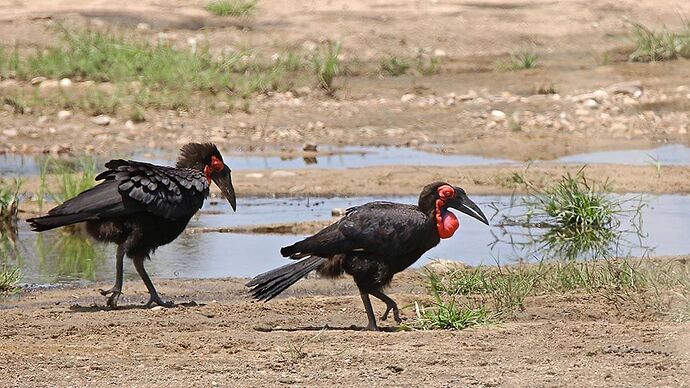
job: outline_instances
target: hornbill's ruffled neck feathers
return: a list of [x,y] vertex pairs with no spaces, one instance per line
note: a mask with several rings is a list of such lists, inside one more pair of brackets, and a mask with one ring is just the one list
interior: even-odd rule
[[234,210],[236,210],[236,197],[231,178],[231,170],[223,161],[222,155],[214,144],[210,143],[188,143],[181,148],[179,157],[176,166],[178,168],[192,168],[203,172],[209,182],[212,181],[217,185]]

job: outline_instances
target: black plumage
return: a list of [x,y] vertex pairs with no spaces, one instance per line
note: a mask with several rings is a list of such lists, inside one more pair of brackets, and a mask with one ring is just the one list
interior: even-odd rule
[[131,258],[150,294],[148,304],[169,305],[161,300],[144,268],[144,261],[157,247],[170,243],[180,235],[193,215],[201,208],[209,193],[210,182],[214,181],[235,209],[235,195],[231,180],[230,169],[223,163],[221,154],[213,144],[189,143],[182,148],[176,167],[168,167],[127,160],[111,160],[105,164],[106,170],[95,177],[101,183],[49,211],[48,215],[27,220],[34,231],[42,231],[85,221],[88,233],[97,240],[117,244],[116,265],[116,282],[112,289],[100,292],[104,295],[110,295],[107,302],[108,307],[116,307],[118,298],[122,291],[123,259],[125,255]]
[[425,187],[420,195],[418,205],[410,205],[387,202],[374,202],[348,209],[344,217],[314,235],[280,250],[283,256],[301,260],[257,276],[247,284],[253,297],[260,300],[270,300],[313,270],[326,277],[335,277],[346,273],[352,276],[360,292],[368,317],[367,329],[377,330],[376,322],[369,297],[371,295],[383,301],[388,306],[381,319],[385,320],[391,310],[396,321],[400,322],[398,308],[395,302],[383,292],[383,288],[389,284],[395,274],[409,267],[427,251],[438,244],[441,238],[449,238],[458,227],[457,218],[448,211],[449,206],[489,224],[479,207],[470,200],[462,189],[443,182],[436,182]]

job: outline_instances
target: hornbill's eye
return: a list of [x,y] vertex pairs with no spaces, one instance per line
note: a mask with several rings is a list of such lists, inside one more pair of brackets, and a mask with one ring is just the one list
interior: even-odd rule
[[443,185],[438,188],[437,191],[439,198],[446,199],[455,197],[455,190],[449,185]]
[[211,156],[211,162],[210,167],[211,165],[212,170],[217,171],[222,171],[224,168],[224,163],[219,159],[215,156]]

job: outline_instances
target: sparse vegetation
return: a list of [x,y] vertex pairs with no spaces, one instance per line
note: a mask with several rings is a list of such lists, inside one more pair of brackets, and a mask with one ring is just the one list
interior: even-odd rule
[[5,268],[0,269],[0,296],[15,293],[18,289],[16,285],[20,281],[21,275],[19,269],[9,269],[5,267]]
[[671,32],[665,27],[658,31],[652,29],[638,22],[630,22],[630,38],[635,45],[635,50],[629,57],[630,61],[645,62],[651,62],[675,59],[681,57],[690,58],[690,22],[684,21],[685,26],[681,31],[675,32]]
[[278,348],[278,353],[281,358],[283,362],[290,363],[296,363],[307,356],[307,352],[304,350],[307,345],[313,342],[319,338],[326,329],[327,328],[322,328],[318,333],[311,337],[306,338],[298,344],[295,344],[291,342],[288,344],[287,351],[285,352]]
[[515,53],[510,53],[510,58],[506,61],[497,63],[498,70],[506,71],[507,70],[514,71],[528,69],[532,69],[537,67],[539,58],[537,54],[531,51],[527,50],[523,50]]
[[321,88],[326,91],[329,95],[335,92],[333,82],[335,78],[339,73],[340,69],[340,62],[341,42],[328,42],[326,46],[317,51],[312,57],[312,65],[317,76],[318,81]]
[[383,59],[380,64],[380,70],[382,74],[393,76],[399,76],[405,74],[410,67],[410,65],[408,61],[402,58],[395,56],[391,56],[391,57]]
[[439,58],[437,57],[423,55],[417,56],[416,66],[415,66],[418,73],[425,76],[434,75],[440,73],[441,69],[441,63]]
[[[495,319],[505,318],[524,308],[526,298],[530,296],[580,291],[603,296],[616,308],[624,313],[631,308],[638,312],[651,312],[657,314],[671,314],[682,317],[690,300],[690,264],[675,260],[655,260],[645,259],[612,259],[585,261],[566,260],[495,267],[458,268],[442,272],[426,271],[425,284],[436,301],[441,296],[449,297],[454,301],[462,299],[466,305],[485,311]],[[679,305],[678,312],[674,314],[674,305]]]
[[474,326],[485,325],[491,323],[491,317],[482,305],[474,307],[467,303],[463,304],[456,298],[456,294],[443,295],[437,286],[439,284],[430,280],[429,285],[431,294],[435,301],[434,305],[430,307],[424,307],[415,301],[415,310],[417,318],[417,326],[421,329],[425,330],[438,329],[450,329],[459,330]]
[[20,96],[14,95],[7,95],[2,98],[3,104],[10,106],[13,110],[14,114],[24,114],[27,109],[26,104]]
[[438,293],[453,296],[465,296],[478,295],[479,299],[474,301],[475,308],[490,309],[495,317],[505,316],[523,308],[524,300],[532,291],[536,279],[532,274],[528,274],[515,267],[508,266],[492,268],[480,266],[470,270],[462,269],[453,270],[443,275],[430,271],[426,271],[426,284],[433,297]]
[[244,16],[250,14],[255,10],[259,0],[217,0],[209,3],[206,7],[207,10],[217,16]]
[[[219,58],[211,54],[207,47],[197,47],[193,49],[181,49],[162,41],[152,44],[133,36],[119,36],[100,30],[63,30],[61,45],[32,53],[22,57],[0,53],[0,76],[6,76],[11,72],[14,77],[26,81],[39,75],[54,79],[69,78],[76,81],[96,81],[95,85],[86,88],[62,87],[26,90],[20,88],[2,97],[3,103],[11,106],[16,114],[22,114],[29,108],[40,112],[42,108],[67,109],[79,109],[94,114],[117,114],[123,107],[126,114],[151,108],[158,109],[187,110],[194,106],[203,106],[206,98],[216,100],[218,95],[246,97],[252,94],[291,88],[289,73],[300,69],[302,62],[300,54],[291,52],[283,53],[274,59],[263,58],[248,50],[239,51]],[[330,85],[337,72],[337,58],[326,56],[320,73],[325,84]],[[339,44],[332,49],[339,52]],[[142,118],[138,113],[133,118]]]

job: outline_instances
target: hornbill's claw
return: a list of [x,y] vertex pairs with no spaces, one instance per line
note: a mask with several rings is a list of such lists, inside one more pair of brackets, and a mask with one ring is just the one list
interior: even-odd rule
[[389,314],[392,309],[393,312],[394,320],[399,324],[403,322],[399,314],[399,309],[395,306],[387,306],[387,308],[384,313],[381,317],[380,319],[383,321],[387,320]]
[[104,296],[106,296],[110,295],[106,303],[106,307],[114,309],[115,308],[117,308],[117,303],[119,298],[122,294],[121,290],[120,290],[116,288],[112,288],[108,290],[99,289],[100,294]]
[[144,307],[147,308],[151,308],[153,304],[155,304],[162,307],[173,307],[175,306],[174,302],[171,301],[165,302],[157,295],[151,295],[150,299],[149,300],[145,305]]

